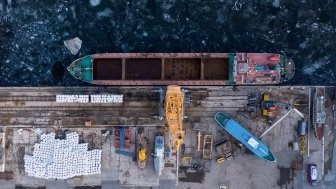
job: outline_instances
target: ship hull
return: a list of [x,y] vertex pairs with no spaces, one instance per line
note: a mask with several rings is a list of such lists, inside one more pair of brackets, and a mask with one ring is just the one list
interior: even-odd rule
[[313,105],[314,107],[313,118],[314,116],[314,121],[313,125],[315,134],[317,138],[317,139],[321,140],[324,135],[324,126],[326,118],[325,107],[325,90],[323,87],[319,87],[317,88],[316,88],[314,101]]
[[214,118],[219,125],[230,134],[239,141],[243,144],[252,152],[259,157],[265,160],[273,162],[276,162],[276,159],[272,152],[269,149],[263,142],[258,139],[248,131],[235,121],[230,118],[223,113],[219,112],[214,116]]
[[278,84],[287,81],[293,77],[294,73],[294,63],[284,55],[269,53],[106,53],[104,54],[95,54],[84,57],[75,61],[68,67],[68,71],[76,78],[89,83],[97,85],[267,85]]

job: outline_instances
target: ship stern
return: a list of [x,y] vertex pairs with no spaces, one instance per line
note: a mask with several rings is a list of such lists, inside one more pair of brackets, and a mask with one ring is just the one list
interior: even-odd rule
[[295,65],[292,59],[291,59],[285,55],[281,55],[280,61],[281,73],[281,82],[285,82],[288,81],[294,77],[295,71]]

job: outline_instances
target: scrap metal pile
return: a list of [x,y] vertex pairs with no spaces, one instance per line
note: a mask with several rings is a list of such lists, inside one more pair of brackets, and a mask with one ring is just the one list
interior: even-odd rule
[[97,174],[101,173],[101,150],[94,150],[88,151],[88,143],[79,144],[79,135],[75,132],[66,134],[66,140],[55,139],[55,133],[43,134],[41,136],[41,142],[34,145],[34,150],[33,155],[24,155],[24,162],[25,172],[30,176],[47,179],[65,179],[70,178],[76,176],[86,175]]

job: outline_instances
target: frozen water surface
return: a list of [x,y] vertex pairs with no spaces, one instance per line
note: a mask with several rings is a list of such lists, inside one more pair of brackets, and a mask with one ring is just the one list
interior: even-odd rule
[[[0,85],[5,86],[53,86],[88,85],[77,80],[70,76],[65,69],[74,59],[90,54],[108,52],[275,52],[279,53],[283,52],[293,59],[296,65],[296,74],[289,84],[328,85],[336,85],[336,13],[336,4],[329,0],[316,1],[312,0],[299,1],[285,0],[231,0],[215,1],[185,0],[176,1],[146,0],[129,1],[113,0],[57,0],[53,1],[37,0],[0,0]],[[73,55],[63,46],[63,41],[77,37],[83,41],[81,49],[77,55]]]
[[101,2],[101,0],[90,0],[91,7],[92,6],[98,6]]
[[112,12],[111,9],[107,8],[104,9],[104,10],[97,12],[97,19],[100,20],[105,17],[111,17],[112,16]]

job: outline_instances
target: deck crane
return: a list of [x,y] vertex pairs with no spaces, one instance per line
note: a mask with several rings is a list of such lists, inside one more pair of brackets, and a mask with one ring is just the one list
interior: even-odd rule
[[258,137],[260,138],[262,137],[269,132],[271,130],[280,122],[286,117],[293,111],[294,111],[300,116],[303,118],[305,117],[302,113],[295,108],[292,108],[278,120],[273,124],[263,133]]
[[178,150],[180,146],[183,142],[185,134],[183,130],[184,98],[184,92],[182,91],[180,86],[172,85],[167,87],[167,89],[165,99],[165,116],[169,127],[170,135],[171,139],[172,137],[172,150]]

